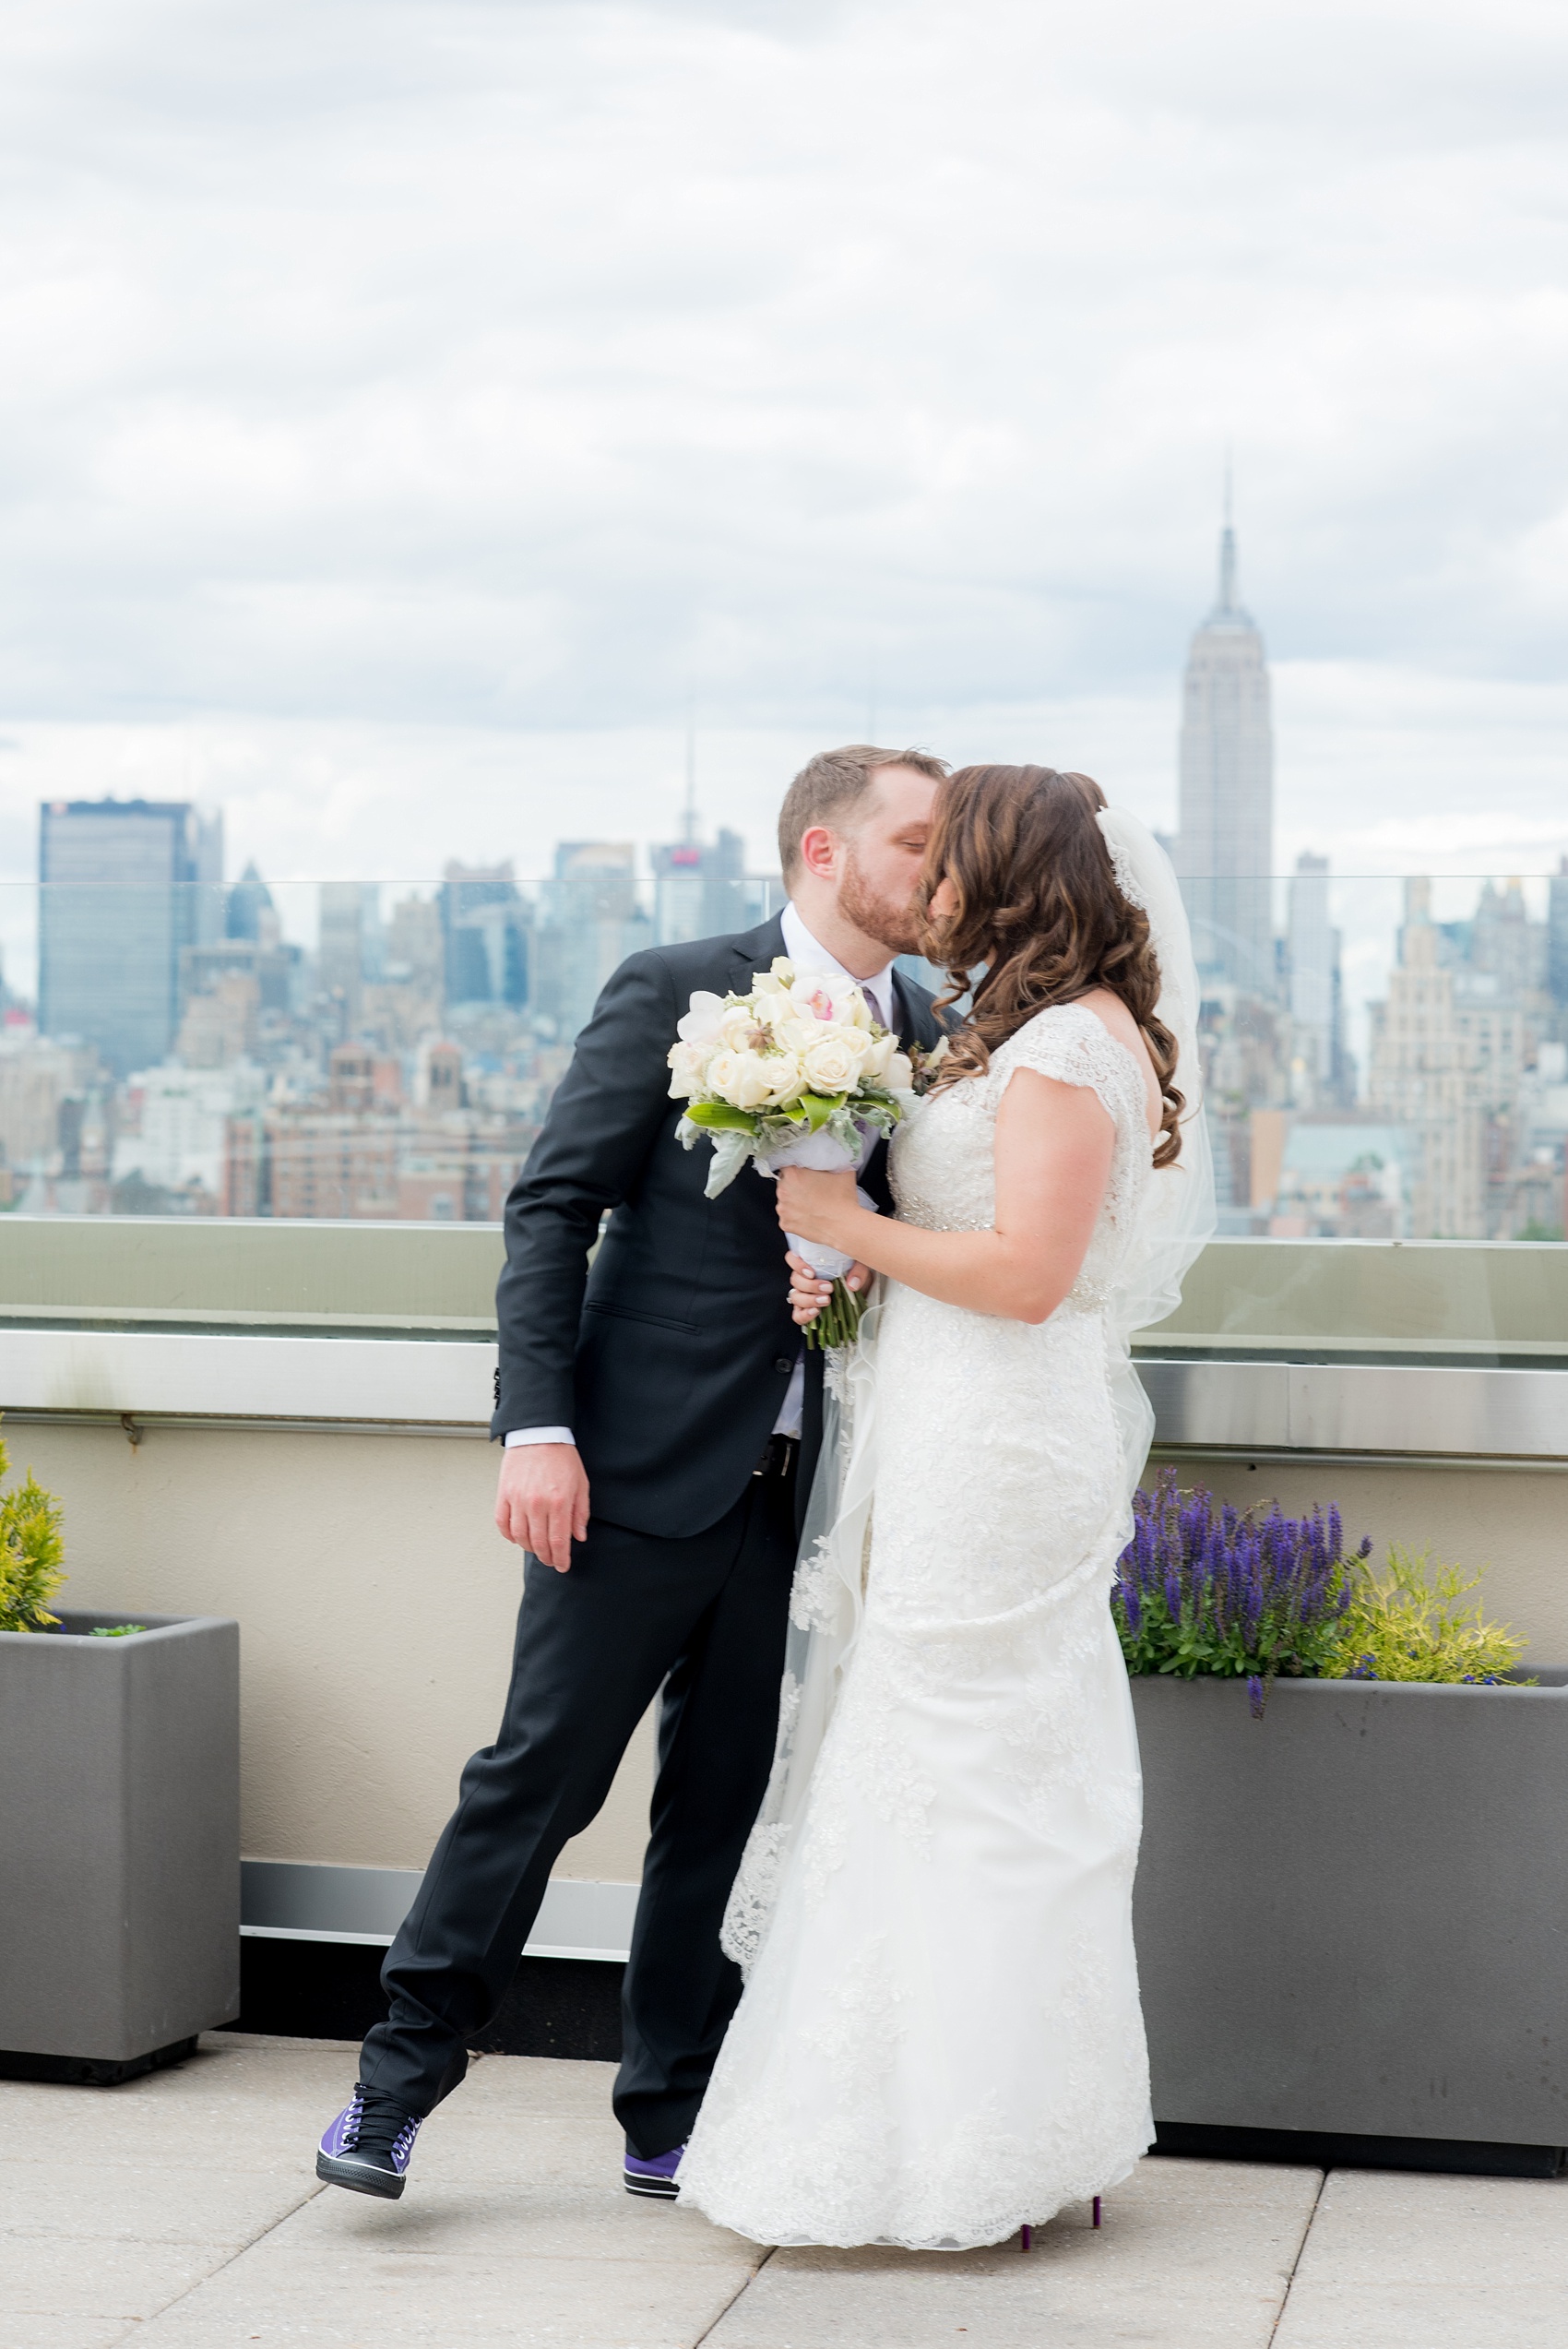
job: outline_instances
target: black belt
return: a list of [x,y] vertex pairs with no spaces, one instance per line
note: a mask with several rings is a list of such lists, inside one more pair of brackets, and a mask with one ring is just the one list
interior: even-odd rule
[[769,1438],[752,1473],[754,1478],[774,1475],[787,1478],[794,1473],[800,1451],[800,1438],[774,1433]]

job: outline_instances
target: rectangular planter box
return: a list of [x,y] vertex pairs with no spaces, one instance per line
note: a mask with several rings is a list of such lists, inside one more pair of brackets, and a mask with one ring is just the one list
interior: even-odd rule
[[1517,1689],[1304,1680],[1275,1683],[1262,1722],[1251,1718],[1244,1682],[1146,1677],[1132,1681],[1145,1775],[1146,1825],[1134,1899],[1135,1936],[1152,2058],[1154,2111],[1160,2124],[1546,2148],[1568,2144],[1568,1671],[1543,1671],[1554,1685]]
[[[63,1612],[58,1632],[0,1635],[0,2069],[112,2079],[179,2051],[201,2031],[231,2021],[239,2012],[239,1626],[232,1620]],[[115,1640],[90,1637],[94,1625],[145,1622],[145,1632]]]

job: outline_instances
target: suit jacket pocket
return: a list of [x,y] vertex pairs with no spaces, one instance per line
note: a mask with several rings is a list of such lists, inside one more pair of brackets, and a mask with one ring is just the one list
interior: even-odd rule
[[695,1335],[702,1334],[697,1325],[687,1320],[675,1318],[642,1310],[615,1302],[588,1297],[584,1304],[584,1313],[597,1313],[683,1334]]

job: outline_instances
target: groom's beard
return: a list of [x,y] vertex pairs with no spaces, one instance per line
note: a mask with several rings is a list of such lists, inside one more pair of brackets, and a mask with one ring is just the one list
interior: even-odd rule
[[839,910],[863,933],[887,947],[892,954],[920,954],[924,931],[912,904],[877,893],[858,863],[852,842],[849,846],[838,894]]

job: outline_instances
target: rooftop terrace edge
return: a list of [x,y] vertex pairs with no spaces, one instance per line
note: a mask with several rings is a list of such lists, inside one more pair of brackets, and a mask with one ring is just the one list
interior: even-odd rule
[[[504,1258],[499,1224],[147,1218],[30,1218],[0,1215],[0,1321],[22,1326],[80,1325],[481,1337],[494,1330],[493,1286]],[[1145,1352],[1220,1355],[1313,1352],[1408,1360],[1568,1362],[1568,1246],[1561,1243],[1225,1238],[1213,1241],[1189,1274],[1178,1311],[1138,1341]]]

